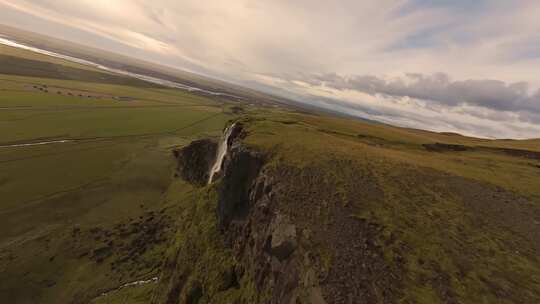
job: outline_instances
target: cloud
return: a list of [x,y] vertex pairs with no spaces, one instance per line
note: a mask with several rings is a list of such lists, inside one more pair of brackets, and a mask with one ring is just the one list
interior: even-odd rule
[[388,98],[380,97],[375,99],[378,104],[374,105],[362,99],[336,99],[331,97],[309,96],[311,103],[324,108],[368,119],[390,124],[413,128],[431,130],[439,132],[454,132],[466,135],[488,138],[528,138],[537,137],[540,132],[540,125],[520,120],[514,112],[501,112],[486,110],[482,108],[468,106],[458,107],[450,107],[434,109],[407,104],[400,104]]
[[[397,81],[395,77],[383,79],[372,76],[343,77],[334,74],[303,77],[302,80],[286,80],[290,78],[269,77],[273,83],[277,83],[289,92],[295,92],[290,97],[324,108],[368,119],[406,127],[425,129],[441,132],[445,131],[461,133],[466,135],[490,138],[530,138],[537,137],[540,133],[539,112],[528,111],[521,108],[514,108],[507,110],[501,110],[489,103],[456,102],[444,94],[445,90],[451,97],[457,93],[451,89],[445,89],[453,83],[448,76],[441,74],[432,76],[414,75],[407,75]],[[467,91],[474,97],[480,96],[479,100],[484,101],[487,96],[495,96],[481,85],[477,88],[473,84]],[[519,87],[517,91],[533,101],[538,95],[527,94],[521,84],[513,86],[505,84],[501,86],[514,93],[515,87]],[[425,96],[440,96],[439,100],[421,99]],[[431,79],[422,85],[415,83],[419,79]],[[433,82],[437,83],[435,89],[428,87]],[[463,83],[474,83],[477,81],[464,81]],[[434,93],[423,94],[431,90]],[[350,83],[351,78],[356,81]],[[330,81],[334,86],[328,85]],[[399,85],[393,86],[388,83]],[[440,92],[435,94],[436,89]]]
[[[438,130],[463,125],[463,132],[487,136],[540,136],[524,129],[521,124],[540,123],[538,105],[540,82],[538,75],[540,39],[540,4],[537,0],[507,1],[502,0],[454,1],[399,0],[362,1],[352,0],[329,1],[315,0],[285,1],[219,0],[208,2],[196,0],[75,0],[0,0],[0,19],[2,23],[96,47],[238,83],[266,89],[283,95],[294,96],[305,102],[315,103],[313,96],[363,105],[379,113],[378,120],[393,120],[397,124]],[[436,118],[435,111],[452,114],[453,122]],[[482,125],[463,122],[468,117],[482,118]],[[501,131],[499,114],[509,127]],[[336,108],[346,112],[353,109],[334,103]],[[400,117],[389,112],[390,108],[403,111]],[[478,132],[466,126],[478,125]],[[325,105],[332,105],[327,99]]]
[[522,112],[528,114],[540,114],[540,89],[530,95],[528,83],[522,82],[508,84],[499,80],[474,80],[452,81],[447,74],[441,73],[426,75],[417,73],[413,74],[409,73],[402,77],[396,77],[389,79],[385,79],[374,76],[361,76],[343,77],[336,74],[330,74],[315,76],[310,79],[303,80],[311,85],[328,87],[340,90],[354,90],[373,95],[382,95],[394,97],[407,97],[432,102],[451,107],[466,105],[483,107],[489,109],[501,111]]

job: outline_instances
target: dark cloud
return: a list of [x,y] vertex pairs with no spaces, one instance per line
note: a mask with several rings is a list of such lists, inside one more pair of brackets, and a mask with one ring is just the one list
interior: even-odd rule
[[319,75],[303,81],[313,85],[322,85],[339,90],[354,90],[373,95],[384,95],[394,97],[407,97],[434,102],[451,107],[462,105],[478,106],[494,110],[503,111],[540,113],[540,90],[530,95],[527,83],[521,82],[509,84],[498,80],[474,80],[452,81],[448,75],[441,73],[426,75],[416,73],[407,75],[401,78],[384,79],[374,76],[364,76],[342,77],[335,74]]
[[[368,120],[372,120],[389,124],[421,129],[429,129],[435,131],[447,131],[459,133],[466,135],[478,136],[488,138],[502,138],[501,134],[507,135],[511,138],[524,138],[537,137],[540,131],[540,129],[526,125],[517,124],[511,119],[512,113],[496,112],[486,113],[481,111],[477,112],[466,111],[463,113],[458,113],[454,112],[455,115],[450,115],[443,113],[428,112],[425,108],[418,108],[417,111],[402,111],[401,109],[389,107],[382,107],[378,108],[344,100],[340,100],[332,98],[324,98],[314,95],[305,97],[310,104],[315,104],[320,107],[363,118]],[[492,123],[496,121],[499,123]]]

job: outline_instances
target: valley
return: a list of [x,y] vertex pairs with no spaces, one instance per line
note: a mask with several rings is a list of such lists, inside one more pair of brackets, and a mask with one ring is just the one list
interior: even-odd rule
[[0,302],[12,303],[345,303],[537,303],[540,297],[540,140],[494,140],[396,127],[290,106],[267,96],[259,102],[256,95],[234,90],[219,95],[165,86],[56,57],[0,45],[0,283]]

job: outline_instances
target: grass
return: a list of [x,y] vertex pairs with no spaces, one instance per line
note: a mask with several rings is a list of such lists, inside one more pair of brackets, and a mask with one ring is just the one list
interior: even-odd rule
[[[473,138],[459,137],[454,141],[444,135],[428,132],[426,136],[422,136],[423,132],[393,127],[369,124],[353,120],[339,119],[316,116],[291,114],[288,119],[294,121],[294,124],[283,123],[287,114],[280,114],[261,115],[264,119],[257,123],[257,137],[253,139],[253,144],[268,150],[279,144],[281,152],[279,156],[286,157],[289,161],[300,162],[309,161],[320,154],[337,153],[350,157],[361,157],[367,153],[373,153],[400,162],[408,163],[414,166],[426,167],[469,178],[487,182],[540,199],[540,187],[538,187],[538,169],[535,165],[540,161],[510,156],[492,151],[479,150],[470,152],[436,153],[426,151],[422,144],[438,142],[467,145],[471,147],[486,146],[503,148],[530,147],[530,151],[535,151],[535,146],[527,143],[536,141],[527,141],[520,145],[518,141],[510,145],[507,141],[495,141]],[[337,143],[337,147],[327,147],[329,142]],[[310,146],[312,150],[308,151],[300,146]],[[258,120],[257,115],[253,120]]]
[[[171,153],[172,147],[185,144],[196,138],[219,135],[225,123],[233,117],[223,102],[176,90],[114,84],[109,81],[89,82],[95,73],[70,64],[58,68],[59,60],[50,60],[45,66],[67,74],[71,80],[8,75],[0,75],[0,145],[72,138],[77,141],[40,146],[0,147],[0,281],[4,282],[0,288],[0,300],[9,299],[11,303],[65,303],[77,300],[87,302],[94,298],[97,303],[105,303],[146,301],[148,291],[157,285],[153,284],[113,292],[107,297],[95,298],[103,292],[133,281],[157,276],[169,241],[174,235],[174,217],[179,207],[166,199],[175,163]],[[85,98],[70,96],[66,92],[82,92],[101,98]],[[131,101],[117,101],[113,97],[130,97]],[[41,75],[33,70],[16,74]],[[33,87],[46,87],[47,93]],[[37,55],[27,60],[42,60]],[[18,67],[10,62],[9,69]]]
[[107,83],[147,87],[158,87],[158,86],[138,79],[121,76],[109,73],[94,71],[88,69],[76,68],[47,62],[0,54],[0,73],[14,75],[38,77],[44,77],[58,79],[84,81],[99,83]]
[[[191,94],[185,91],[169,89],[153,89],[129,86],[86,82],[34,77],[28,77],[0,74],[0,89],[21,92],[30,92],[41,93],[42,99],[51,98],[46,96],[53,96],[52,100],[66,100],[86,104],[90,102],[95,105],[95,100],[82,99],[76,97],[65,99],[64,96],[59,96],[52,91],[47,94],[34,90],[30,91],[28,87],[34,85],[62,88],[68,88],[81,91],[93,92],[100,94],[108,94],[114,96],[128,96],[140,102],[146,101],[150,104],[207,105],[215,105],[216,103],[209,99],[201,96]],[[111,100],[106,100],[104,104],[103,100],[97,105],[102,105],[121,106],[127,104]],[[36,105],[30,101],[30,104],[21,104],[26,105],[36,106],[40,105],[42,101],[33,99],[33,102],[40,102]],[[52,103],[53,106],[60,103]]]
[[[225,246],[225,242],[217,227],[216,210],[216,203],[217,198],[215,188],[196,188],[182,181],[177,181],[171,188],[171,195],[170,200],[177,202],[180,207],[180,215],[178,219],[178,227],[174,242],[168,249],[168,257],[166,269],[160,282],[162,290],[158,290],[155,301],[157,303],[164,303],[169,293],[171,285],[182,283],[182,287],[186,289],[188,296],[197,286],[204,291],[200,299],[200,303],[253,303],[264,298],[264,293],[257,291],[253,285],[252,279],[246,275],[237,284],[231,276],[234,274],[236,263],[231,253],[231,249]],[[177,279],[179,277],[187,277],[185,281]],[[235,284],[239,285],[235,288],[230,287]]]
[[[314,200],[310,208],[338,208],[349,205],[359,220],[369,222],[383,230],[374,238],[390,268],[402,264],[402,270],[393,269],[394,273],[403,275],[401,288],[394,294],[395,299],[407,303],[441,303],[452,301],[463,303],[511,303],[534,302],[540,299],[540,261],[535,253],[540,242],[535,229],[539,222],[540,206],[540,178],[539,161],[500,153],[496,150],[475,149],[463,152],[429,152],[422,145],[426,143],[440,142],[477,147],[518,148],[536,151],[535,141],[518,142],[492,141],[368,124],[357,121],[306,115],[265,113],[245,118],[249,136],[244,140],[247,144],[272,156],[269,166],[276,172],[284,171],[287,166],[292,166],[301,172],[314,172],[318,179],[295,177],[294,181],[282,177],[279,184],[286,185],[286,197],[276,199],[285,201],[289,197],[303,197],[315,189],[332,189],[333,194],[325,200],[337,202],[330,207],[320,203],[328,194],[317,194],[320,201]],[[329,212],[322,211],[320,217],[331,217],[319,221],[331,227],[336,220]],[[322,240],[315,251],[333,251],[330,240]],[[302,208],[298,200],[290,200],[292,210]],[[298,225],[308,225],[299,218]],[[369,187],[360,193],[356,189]]]

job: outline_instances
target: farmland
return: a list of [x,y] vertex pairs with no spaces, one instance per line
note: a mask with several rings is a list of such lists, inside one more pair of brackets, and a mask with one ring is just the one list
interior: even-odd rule
[[[174,211],[168,212],[167,217],[155,215],[163,210],[174,209],[167,201],[167,190],[171,182],[173,161],[170,147],[182,145],[196,138],[219,136],[225,123],[233,117],[226,102],[152,85],[136,86],[139,82],[120,76],[108,76],[130,85],[112,84],[108,81],[92,82],[100,72],[90,71],[85,67],[18,50],[11,50],[10,55],[19,52],[20,57],[52,61],[42,63],[46,67],[64,71],[69,67],[79,72],[78,80],[58,79],[63,77],[43,78],[4,74],[0,75],[0,217],[0,268],[1,278],[0,299],[10,298],[15,302],[37,301],[43,303],[71,299],[83,290],[95,295],[122,282],[155,276],[164,250]],[[141,232],[125,229],[122,235],[111,235],[117,224],[122,227],[152,216],[155,222],[150,222],[157,230],[159,240],[142,249],[129,243],[130,239],[139,240]],[[127,243],[125,251],[108,253],[119,259],[134,254],[139,255],[140,262],[135,270],[126,264],[118,264],[111,273],[111,264],[95,263],[99,256],[92,255],[93,250],[119,241]],[[108,236],[102,236],[96,231],[108,230]],[[31,74],[26,65],[20,74]],[[84,282],[83,289],[77,282]]]

